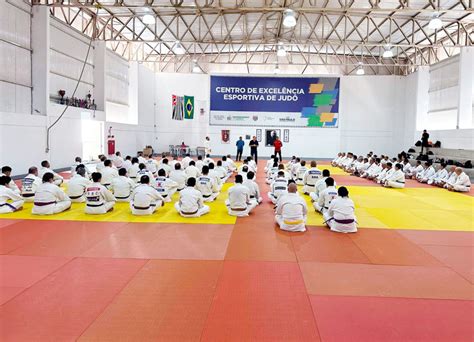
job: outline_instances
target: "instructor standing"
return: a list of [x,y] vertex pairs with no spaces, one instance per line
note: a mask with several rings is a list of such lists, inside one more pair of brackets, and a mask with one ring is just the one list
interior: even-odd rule
[[255,161],[255,163],[258,163],[258,153],[257,149],[259,145],[259,144],[257,140],[256,136],[253,136],[253,137],[249,144],[250,148],[251,156]]
[[245,143],[242,138],[243,137],[239,137],[239,139],[236,143],[237,148],[236,161],[241,161],[243,150]]
[[275,157],[279,156],[279,161],[282,162],[282,156],[281,149],[283,145],[279,137],[278,136],[274,139],[276,140],[273,142],[274,149],[274,153]]

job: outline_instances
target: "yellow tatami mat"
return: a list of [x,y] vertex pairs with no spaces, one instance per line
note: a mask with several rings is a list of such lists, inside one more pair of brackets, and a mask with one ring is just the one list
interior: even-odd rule
[[232,184],[226,183],[216,201],[209,203],[204,203],[212,209],[210,213],[198,218],[184,218],[179,215],[174,208],[174,204],[178,199],[178,194],[174,195],[171,202],[160,208],[152,215],[146,216],[133,216],[130,211],[129,203],[116,203],[113,211],[103,215],[88,215],[84,213],[85,204],[81,203],[73,203],[71,209],[61,214],[40,216],[31,214],[33,203],[26,203],[21,211],[9,214],[2,214],[0,218],[11,219],[55,220],[93,221],[102,222],[133,222],[156,223],[180,223],[203,224],[234,224],[237,218],[229,215],[224,202],[227,196],[227,190]]
[[[364,186],[348,186],[350,195],[356,206],[356,211],[359,227],[364,228],[383,228],[406,229],[431,230],[474,231],[474,197],[451,192],[438,188],[389,189],[377,186],[370,187]],[[308,225],[322,225],[324,221],[319,213],[315,212],[309,197],[305,195],[309,208]]]

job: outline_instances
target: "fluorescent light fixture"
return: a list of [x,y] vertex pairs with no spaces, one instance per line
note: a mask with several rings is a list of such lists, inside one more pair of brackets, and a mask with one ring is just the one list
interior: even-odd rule
[[438,30],[442,28],[443,24],[442,20],[439,17],[439,13],[435,12],[437,13],[434,13],[432,18],[429,23],[428,27],[432,30]]
[[156,20],[154,16],[150,14],[147,14],[143,16],[143,23],[147,25],[151,25],[155,24]]
[[292,27],[296,26],[296,16],[294,11],[290,9],[286,9],[283,13],[283,25],[288,28],[292,28]]
[[285,57],[287,53],[285,48],[281,42],[277,48],[277,56],[280,57]]
[[281,69],[279,68],[278,63],[275,67],[274,72],[274,74],[280,74],[281,73]]
[[196,60],[193,60],[193,64],[192,71],[194,73],[201,73],[202,71],[198,64]]
[[392,50],[390,46],[391,45],[386,45],[385,50],[383,54],[383,58],[392,58],[394,55]]
[[356,72],[357,75],[363,75],[365,74],[365,70],[363,69],[362,65],[360,66],[359,67]]
[[177,55],[183,55],[187,52],[186,51],[182,45],[178,40],[173,47],[173,52]]

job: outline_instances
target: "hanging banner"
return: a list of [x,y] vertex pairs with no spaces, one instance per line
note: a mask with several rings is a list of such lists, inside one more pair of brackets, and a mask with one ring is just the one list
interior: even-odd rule
[[223,143],[229,143],[230,141],[230,130],[221,130],[221,139]]
[[183,97],[172,95],[172,119],[175,120],[183,120],[184,106]]
[[340,77],[307,78],[303,77],[257,77],[235,76],[211,76],[210,103],[210,125],[239,126],[295,127],[338,127]]
[[184,101],[185,115],[185,119],[193,119],[194,117],[194,96],[184,96]]

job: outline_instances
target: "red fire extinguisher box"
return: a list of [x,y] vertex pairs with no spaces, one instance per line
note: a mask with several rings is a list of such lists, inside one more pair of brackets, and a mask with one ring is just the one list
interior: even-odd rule
[[109,138],[107,142],[108,150],[108,155],[112,155],[115,154],[115,139],[111,138]]

